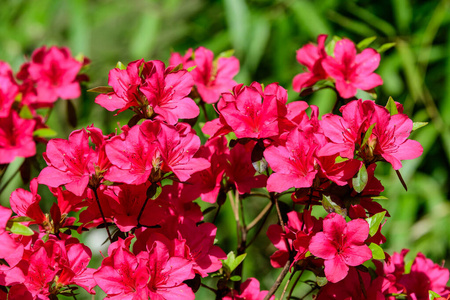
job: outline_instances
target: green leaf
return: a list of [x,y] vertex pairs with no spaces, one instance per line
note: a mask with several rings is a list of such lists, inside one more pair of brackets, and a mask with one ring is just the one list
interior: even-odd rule
[[12,233],[20,235],[29,236],[33,235],[34,233],[34,231],[28,227],[22,224],[17,222],[13,222],[11,227],[9,231]]
[[125,70],[126,68],[126,67],[122,62],[118,61],[116,65],[116,69],[117,68],[121,70]]
[[325,278],[327,277],[318,277],[320,276],[316,277],[316,281],[319,287],[321,287],[325,286],[328,282],[329,281]]
[[22,119],[33,119],[33,115],[31,111],[27,105],[24,105],[21,109],[19,115]]
[[395,43],[386,43],[382,45],[376,50],[376,51],[381,54],[382,53],[395,46],[397,44]]
[[50,128],[40,128],[42,129],[38,129],[32,133],[34,134],[32,135],[39,137],[44,137],[44,138],[48,137],[52,137],[57,135],[57,132],[53,130]]
[[412,132],[413,131],[414,131],[427,125],[429,123],[427,122],[413,122]]
[[389,97],[388,101],[386,105],[386,108],[389,112],[391,116],[394,115],[398,114],[398,110],[395,102],[392,97]]
[[236,268],[245,258],[247,254],[248,253],[245,253],[236,257],[233,251],[230,251],[227,256],[227,259],[223,260],[222,259],[222,264],[227,274],[230,275]]
[[325,210],[329,213],[330,213],[334,212],[343,216],[344,217],[348,216],[347,215],[347,212],[345,208],[340,207],[339,205],[332,201],[331,196],[323,195],[322,202],[322,204]]
[[374,236],[378,230],[383,219],[385,217],[386,211],[382,211],[382,212],[375,214],[371,217],[364,219],[368,222],[370,230],[369,231],[370,236]]
[[11,221],[11,223],[18,222],[27,222],[34,221],[34,219],[30,218],[31,217],[22,216],[20,217],[13,218],[8,220],[8,225]]
[[366,48],[377,38],[376,36],[372,36],[372,37],[365,38],[364,40],[360,41],[357,45],[357,47],[360,51]]
[[385,254],[382,248],[378,245],[374,243],[372,243],[369,245],[369,249],[372,251],[372,255],[373,259],[385,259]]
[[196,68],[198,66],[196,65],[193,66],[188,68],[187,71],[190,72]]
[[430,290],[429,291],[429,300],[433,300],[437,298],[440,298],[441,296],[435,292],[434,292]]
[[170,73],[173,73],[179,71],[183,69],[183,64],[179,64],[171,70]]
[[371,199],[376,201],[379,200],[387,200],[388,198],[384,196],[375,196],[371,197]]
[[336,164],[339,163],[344,162],[349,160],[348,158],[344,158],[340,156],[338,156],[335,158],[335,162]]
[[337,42],[337,41],[341,40],[341,38],[337,36],[333,36],[333,37],[330,42],[325,45],[325,50],[328,55],[333,56],[334,56],[334,49]]
[[231,281],[240,281],[241,280],[241,276],[235,275],[236,276],[232,276],[228,279]]
[[368,175],[367,170],[364,164],[363,163],[357,174],[356,173],[356,177],[352,178],[352,182],[354,190],[359,193],[361,193],[364,189],[367,184],[368,180]]
[[233,56],[235,52],[235,50],[233,49],[229,49],[231,50],[227,50],[222,52],[218,55],[216,59],[224,57],[222,58],[228,58]]
[[373,129],[376,124],[377,123],[375,123],[371,125],[366,132],[361,145],[361,148],[366,144],[372,133]]
[[112,87],[106,86],[101,86],[97,87],[87,90],[87,92],[91,92],[104,94],[114,92],[114,89]]

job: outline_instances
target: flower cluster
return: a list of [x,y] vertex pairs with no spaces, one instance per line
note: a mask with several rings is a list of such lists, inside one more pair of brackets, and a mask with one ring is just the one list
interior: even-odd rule
[[[93,295],[96,287],[107,294],[106,299],[193,299],[201,286],[208,288],[219,299],[273,299],[278,282],[268,291],[261,291],[257,278],[242,279],[244,254],[254,241],[249,239],[249,232],[258,227],[255,236],[262,230],[271,212],[276,211],[278,223],[268,226],[267,237],[276,249],[270,259],[271,267],[284,269],[281,274],[310,272],[318,279],[311,285],[317,299],[394,299],[398,296],[408,299],[427,299],[430,291],[447,298],[449,271],[419,254],[408,271],[403,260],[407,251],[389,256],[380,247],[386,240],[381,231],[387,211],[374,200],[385,188],[375,176],[376,164],[388,162],[397,173],[404,160],[414,159],[422,154],[422,145],[409,138],[414,123],[403,111],[403,106],[390,99],[386,107],[378,105],[372,100],[351,100],[340,107],[340,114],[328,113],[319,118],[319,108],[302,101],[288,102],[288,92],[276,82],[266,85],[254,82],[248,86],[234,82],[233,78],[239,69],[239,60],[229,55],[220,55],[215,59],[211,50],[201,47],[184,55],[173,53],[168,67],[161,61],[136,60],[126,66],[120,63],[109,74],[109,85],[90,89],[99,93],[94,102],[111,111],[133,110],[134,115],[126,125],[108,135],[93,125],[72,132],[67,139],[51,139],[42,155],[47,165],[31,183],[29,190],[18,189],[10,195],[11,209],[0,206],[0,296],[9,299],[54,299],[59,295],[74,296],[78,285]],[[9,129],[18,141],[10,144],[34,143],[33,137],[25,138],[25,121],[33,122],[30,133],[45,122],[22,119],[16,111],[26,107],[33,114],[35,109],[51,105],[57,98],[70,99],[80,94],[78,73],[83,64],[71,58],[68,49],[40,48],[16,76],[24,83],[18,86],[8,65],[2,65],[0,83],[2,107],[10,111],[0,118],[9,119]],[[372,49],[366,49],[357,55],[354,43],[345,38],[336,43],[333,57],[325,52],[326,36],[320,35],[317,46],[308,45],[297,51],[297,58],[309,71],[294,78],[294,89],[299,91],[321,80],[332,80],[341,98],[352,98],[358,89],[368,90],[382,83],[381,78],[373,72],[381,57]],[[217,240],[215,221],[227,200],[237,221],[237,256]],[[96,229],[107,230],[109,245],[100,265],[89,269],[91,250],[72,236]],[[207,121],[201,129],[209,138],[201,145],[201,133],[194,130],[200,110],[209,104],[215,104],[217,118]],[[268,204],[251,222],[245,223],[245,207],[257,196]],[[40,208],[39,185],[48,187],[56,199],[48,213]],[[8,150],[8,163],[17,156],[35,155],[34,147],[33,153]],[[207,203],[204,211],[200,210],[199,199]],[[214,217],[206,216],[209,211],[215,211]]]

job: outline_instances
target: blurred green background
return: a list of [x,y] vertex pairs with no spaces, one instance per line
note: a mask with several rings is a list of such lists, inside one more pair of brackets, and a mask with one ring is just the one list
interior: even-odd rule
[[[91,78],[88,88],[107,84],[109,70],[120,60],[125,63],[138,59],[167,61],[171,51],[183,52],[190,47],[205,46],[217,53],[233,48],[241,63],[241,71],[235,80],[246,84],[257,81],[267,84],[276,81],[289,90],[291,101],[299,98],[292,90],[292,78],[303,69],[295,60],[295,51],[308,42],[315,42],[318,34],[324,33],[349,38],[356,42],[371,36],[378,36],[372,46],[376,48],[385,43],[394,42],[396,46],[383,53],[380,66],[377,70],[385,84],[379,89],[377,103],[384,104],[390,96],[404,104],[406,113],[415,121],[428,121],[429,125],[412,134],[424,147],[424,154],[419,159],[405,162],[401,172],[408,186],[406,193],[389,166],[379,167],[377,171],[385,187],[386,200],[382,200],[382,205],[388,209],[391,215],[383,229],[388,241],[383,247],[390,252],[410,248],[412,253],[422,252],[437,262],[450,258],[450,204],[449,199],[450,129],[450,1],[432,1],[388,0],[373,1],[331,0],[312,1],[302,0],[219,0],[215,1],[195,0],[133,1],[89,0],[1,0],[0,5],[0,59],[11,64],[16,71],[34,49],[43,45],[68,46],[74,55],[82,53],[92,60],[88,73]],[[79,120],[77,129],[93,123],[108,133],[113,131],[118,122],[125,125],[128,116],[115,117],[93,102],[95,95],[85,94],[74,102]],[[264,235],[249,249],[252,259],[245,262],[244,277],[256,276],[267,290],[280,270],[268,270],[268,257],[276,250],[268,245]],[[231,212],[227,205],[219,220],[229,228],[217,237],[226,252],[234,249],[235,229]],[[56,106],[50,125],[65,139],[72,130],[66,120],[66,104],[60,100]],[[335,96],[331,91],[324,90],[305,100],[320,107],[322,113],[328,112],[334,103]],[[8,201],[9,193],[21,184],[18,177],[0,197],[4,205]],[[248,210],[259,211],[266,203],[261,199],[254,203],[246,203]],[[213,297],[207,291],[200,299]]]

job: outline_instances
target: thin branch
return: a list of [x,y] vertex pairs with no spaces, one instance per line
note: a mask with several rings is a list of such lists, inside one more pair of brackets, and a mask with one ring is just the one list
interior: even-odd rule
[[103,211],[101,207],[101,205],[98,197],[97,190],[96,188],[91,188],[93,191],[98,205],[99,209],[100,212],[105,226],[108,236],[109,239],[111,243],[113,242],[112,239],[107,222],[106,221]]
[[265,297],[264,300],[269,300],[272,295],[274,295],[274,294],[281,284],[283,280],[289,271],[290,266],[292,262],[290,258],[286,263],[278,277],[275,282],[270,289],[268,293]]
[[274,204],[272,203],[274,202],[269,202],[264,208],[252,222],[246,227],[247,231],[251,230],[264,216],[268,211],[270,211]]
[[299,275],[296,279],[293,285],[292,285],[288,295],[287,300],[289,300],[291,297],[295,287],[302,276],[305,269],[302,269],[302,270]]
[[287,281],[283,289],[282,293],[280,297],[280,299],[283,299],[288,287],[288,286],[292,279],[295,273],[296,275],[296,272],[293,272]]
[[[0,195],[2,194],[8,185],[9,185],[19,172],[20,170],[20,166],[8,179],[3,185],[0,189]],[[2,174],[2,178],[3,176],[5,174]]]

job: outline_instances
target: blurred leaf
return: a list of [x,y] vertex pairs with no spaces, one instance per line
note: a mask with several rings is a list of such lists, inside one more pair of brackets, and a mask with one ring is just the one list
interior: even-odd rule
[[319,13],[315,5],[315,2],[304,0],[298,0],[296,1],[292,1],[290,7],[294,13],[297,21],[299,25],[300,32],[307,30],[310,37],[315,38],[320,34],[331,34],[332,31],[329,25],[326,17]]
[[327,277],[323,277],[317,276],[316,279],[316,281],[319,287],[321,287],[325,286],[328,282],[329,281],[325,278]]
[[375,127],[376,123],[373,123],[367,130],[364,136],[362,144],[361,143],[361,148],[365,145],[372,134],[373,128]]
[[246,56],[245,65],[249,72],[253,73],[259,64],[266,49],[270,34],[270,24],[264,16],[260,15],[253,15],[252,26],[251,26],[247,52],[251,54]]
[[101,86],[97,87],[87,90],[87,92],[102,93],[102,94],[114,92],[114,89],[112,87],[106,86]]
[[372,251],[372,255],[373,259],[377,259],[380,260],[385,259],[385,254],[382,248],[378,245],[374,243],[372,243],[369,245],[369,249]]
[[151,55],[158,35],[158,31],[160,26],[161,13],[157,8],[151,9],[150,8],[140,14],[139,25],[134,34],[131,38],[130,48],[130,52],[133,57],[140,58],[145,58]]
[[350,18],[343,15],[331,9],[328,13],[328,18],[332,21],[336,23],[350,31],[358,34],[364,36],[372,36],[376,35],[376,31],[374,31],[374,30],[364,23],[356,20],[354,18]]
[[23,105],[20,111],[19,116],[23,119],[33,119],[33,115],[31,111],[27,105]]
[[396,45],[397,44],[393,42],[391,43],[386,43],[380,46],[377,50],[377,52],[381,54],[382,53],[388,50]]
[[344,208],[343,208],[334,202],[331,198],[331,196],[323,195],[322,198],[322,205],[324,208],[328,213],[332,213],[334,212],[345,217],[347,216],[347,210]]
[[429,291],[429,300],[434,300],[434,299],[442,297],[440,295],[430,290]]
[[360,51],[368,47],[372,42],[376,40],[377,37],[376,36],[372,36],[372,37],[365,38],[364,40],[360,41],[357,45],[358,50],[360,50]]
[[235,50],[234,49],[231,49],[224,51],[219,54],[216,59],[224,57],[222,58],[229,58],[233,56],[235,52]]
[[377,232],[382,222],[384,217],[385,217],[386,211],[382,211],[382,212],[372,215],[372,216],[365,219],[368,223],[369,225],[369,232],[370,236],[374,236]]
[[367,184],[368,180],[368,175],[367,170],[364,164],[362,164],[361,167],[356,175],[356,177],[352,178],[352,182],[354,190],[359,193],[361,193],[364,189]]
[[117,68],[121,70],[126,70],[127,66],[125,65],[120,61],[118,61],[115,68]]
[[228,27],[228,31],[232,39],[233,43],[233,48],[237,51],[238,55],[242,55],[246,47],[248,40],[248,35],[250,20],[250,13],[247,6],[245,0],[224,0],[225,11],[225,15]]
[[406,34],[409,30],[411,27],[411,23],[413,12],[413,10],[409,0],[392,0],[393,8],[393,10],[395,17],[396,24],[399,30],[400,30],[400,34]]
[[34,231],[28,227],[20,223],[16,222],[14,222],[10,228],[9,231],[14,234],[22,235],[26,236],[30,236],[34,234]]
[[429,123],[427,122],[413,122],[412,132],[413,131],[414,131],[427,125]]
[[334,49],[337,42],[342,39],[343,38],[341,38],[337,36],[333,36],[331,40],[325,45],[325,50],[328,55],[333,56],[334,56]]
[[73,100],[65,100],[67,105],[67,111],[66,109],[67,114],[66,116],[69,124],[73,127],[77,127],[77,125],[78,121],[75,107],[72,101]]
[[391,116],[394,115],[398,114],[398,110],[395,102],[392,97],[389,97],[388,101],[385,107],[389,112]]

